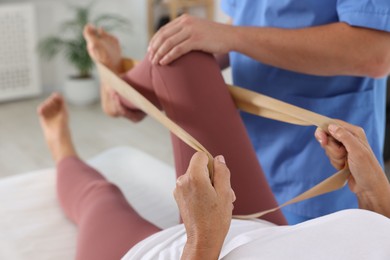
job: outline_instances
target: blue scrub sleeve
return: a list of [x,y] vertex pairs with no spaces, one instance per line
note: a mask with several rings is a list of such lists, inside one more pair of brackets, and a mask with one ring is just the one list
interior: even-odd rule
[[390,0],[359,0],[361,1],[353,0],[337,0],[337,11],[340,21],[347,23],[352,26],[356,26],[369,28],[379,30],[390,32]]
[[222,0],[221,3],[221,8],[226,15],[233,18],[234,16],[234,11],[236,3],[236,0]]

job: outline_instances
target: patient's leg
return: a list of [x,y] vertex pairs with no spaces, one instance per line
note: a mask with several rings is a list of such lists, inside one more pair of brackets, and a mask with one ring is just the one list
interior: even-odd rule
[[144,220],[133,210],[117,187],[106,180],[102,175],[79,159],[73,146],[67,122],[68,118],[65,105],[61,96],[53,95],[39,107],[38,111],[42,127],[51,152],[57,164],[57,187],[59,200],[67,216],[78,225],[77,259],[119,259],[134,245],[145,238],[159,231],[159,228]]
[[[163,109],[169,117],[197,139],[215,156],[219,154],[224,155],[231,172],[232,185],[237,197],[234,209],[234,214],[247,214],[275,207],[277,204],[265,178],[238,112],[230,96],[215,59],[210,55],[199,52],[193,52],[179,59],[168,66],[153,65],[146,59],[132,70],[123,78],[132,85],[159,107]],[[185,144],[176,137],[172,135],[177,176],[183,174],[186,170],[194,150]],[[265,219],[278,224],[286,224],[285,220],[281,212],[277,211],[264,217]],[[132,104],[126,103],[129,108],[136,109]]]

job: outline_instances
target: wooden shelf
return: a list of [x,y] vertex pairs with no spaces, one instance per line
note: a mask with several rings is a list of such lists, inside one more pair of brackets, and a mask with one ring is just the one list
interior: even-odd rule
[[164,5],[169,10],[170,20],[177,18],[178,14],[182,11],[187,14],[190,8],[197,7],[203,7],[205,10],[207,19],[212,20],[214,19],[214,0],[170,0],[158,1],[156,4],[156,0],[148,0],[148,21],[149,35],[149,39],[154,35],[155,31],[154,25],[155,25],[154,9],[156,5]]

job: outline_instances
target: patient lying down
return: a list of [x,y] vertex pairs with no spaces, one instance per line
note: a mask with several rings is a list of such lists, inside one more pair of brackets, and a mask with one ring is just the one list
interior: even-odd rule
[[[266,220],[231,220],[235,195],[232,190],[230,180],[229,161],[222,156],[217,156],[214,161],[214,185],[211,184],[207,170],[207,157],[201,153],[194,154],[185,173],[178,178],[174,193],[184,224],[162,230],[140,217],[127,202],[118,188],[104,179],[100,174],[80,160],[73,144],[68,124],[67,109],[62,96],[54,94],[38,107],[39,117],[48,146],[57,165],[57,185],[59,201],[66,215],[78,226],[77,259],[152,259],[215,259],[350,259],[390,259],[390,189],[388,181],[370,149],[363,132],[356,127],[340,121],[338,126],[332,124],[329,129],[332,136],[344,145],[352,175],[348,186],[356,194],[361,209],[346,210],[305,222],[295,226],[278,226]],[[327,148],[327,153],[333,163],[339,163],[340,152]],[[323,132],[317,132],[316,136],[321,139]],[[263,200],[258,197],[253,200]]]

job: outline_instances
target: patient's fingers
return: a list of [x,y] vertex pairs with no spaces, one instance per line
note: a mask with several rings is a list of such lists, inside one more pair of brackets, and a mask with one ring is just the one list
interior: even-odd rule
[[358,136],[355,136],[353,133],[342,126],[334,125],[336,124],[331,124],[328,128],[332,136],[342,143],[345,147],[347,152],[350,153],[357,153],[361,150],[362,146]]
[[337,123],[345,129],[352,133],[354,135],[358,137],[362,141],[368,142],[367,141],[366,135],[364,129],[358,126],[350,124],[344,121],[340,120],[336,120]]
[[332,137],[330,137],[328,143],[325,148],[326,152],[326,153],[330,159],[332,164],[335,168],[340,170],[340,169],[344,168],[346,160],[347,160],[347,152],[345,148],[341,143],[337,141]]
[[208,160],[209,160],[207,155],[203,152],[196,152],[192,157],[188,168],[187,173],[188,174],[190,179],[195,183],[203,184],[207,183],[211,185],[208,168],[207,169]]
[[220,155],[215,158],[214,163],[214,187],[218,194],[222,195],[220,196],[228,197],[231,202],[234,198],[229,197],[233,195],[230,182],[230,171],[226,165],[224,157]]
[[315,132],[315,137],[319,143],[320,143],[322,147],[325,145],[327,145],[328,141],[328,136],[326,132],[320,128],[318,127]]
[[331,164],[335,169],[340,170],[344,168],[346,164],[347,157],[346,157],[343,159],[332,159],[332,157],[328,155],[329,159]]
[[345,147],[331,136],[328,136],[322,129],[318,128],[315,133],[315,135],[316,139],[320,142],[321,146],[325,151],[331,163],[336,169],[340,169],[344,168],[347,157],[347,153]]

